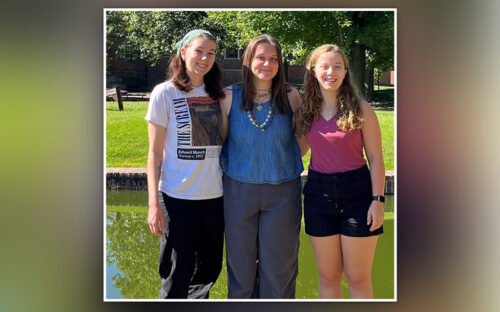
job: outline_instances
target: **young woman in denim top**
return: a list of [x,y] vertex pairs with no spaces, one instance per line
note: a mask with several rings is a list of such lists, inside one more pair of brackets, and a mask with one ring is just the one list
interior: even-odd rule
[[295,282],[298,272],[298,255],[301,214],[301,186],[300,175],[303,169],[299,147],[293,134],[292,123],[293,112],[301,106],[301,97],[295,88],[286,86],[280,44],[269,35],[261,35],[251,40],[246,49],[243,61],[243,80],[241,85],[234,85],[226,89],[226,97],[221,102],[227,136],[221,155],[221,162],[224,172],[223,182],[225,231],[229,298],[295,298]]
[[[343,272],[345,272],[351,298],[373,298],[371,270],[378,235],[382,233],[385,170],[383,161],[380,129],[376,115],[368,103],[359,97],[351,80],[346,55],[335,45],[324,45],[313,50],[308,59],[305,80],[305,101],[296,117],[296,130],[303,155],[311,147],[311,161],[308,172],[308,180],[304,188],[304,205],[305,231],[310,237],[316,258],[319,275],[319,298],[341,298],[342,288],[341,284]],[[363,148],[370,166],[368,171],[363,154]]]

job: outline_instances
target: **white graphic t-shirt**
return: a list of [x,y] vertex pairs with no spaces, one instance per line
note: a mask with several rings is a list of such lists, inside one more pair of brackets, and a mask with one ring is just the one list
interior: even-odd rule
[[174,198],[199,200],[200,199],[209,199],[222,196],[222,172],[219,162],[219,157],[222,143],[222,117],[219,102],[207,95],[204,85],[194,88],[189,92],[179,91],[171,81],[167,81],[156,86],[151,94],[148,110],[145,119],[160,125],[166,128],[160,183],[159,187],[161,191]]

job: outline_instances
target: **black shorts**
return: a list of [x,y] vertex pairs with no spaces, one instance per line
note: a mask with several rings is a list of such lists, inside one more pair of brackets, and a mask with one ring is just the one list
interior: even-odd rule
[[338,234],[355,237],[364,237],[378,235],[383,233],[383,226],[370,233],[371,224],[367,226],[367,213],[372,201],[372,189],[370,173],[366,165],[361,168],[346,172],[330,174],[322,174],[309,169],[307,182],[303,189],[304,197],[304,207],[305,229],[306,234],[320,237]]

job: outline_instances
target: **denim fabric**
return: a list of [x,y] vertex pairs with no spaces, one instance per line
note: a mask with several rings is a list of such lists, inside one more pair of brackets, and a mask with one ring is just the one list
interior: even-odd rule
[[369,230],[371,226],[366,224],[368,210],[372,202],[372,187],[370,173],[366,165],[360,168],[350,171],[331,174],[327,174],[319,173],[311,169],[308,170],[308,178],[303,190],[304,196],[304,210],[305,232],[309,235],[319,237],[341,234],[346,236],[355,237],[364,237],[378,235],[383,233],[383,226],[372,232]]
[[[303,170],[302,161],[299,148],[292,131],[292,112],[283,115],[276,112],[272,124],[263,132],[251,123],[246,111],[241,110],[242,96],[241,85],[233,85],[232,103],[229,115],[229,133],[221,152],[220,161],[225,174],[235,180],[242,182],[260,184],[278,184],[298,177]],[[263,109],[259,112],[255,106],[253,112],[257,121],[263,123],[269,111],[271,102],[262,103]]]

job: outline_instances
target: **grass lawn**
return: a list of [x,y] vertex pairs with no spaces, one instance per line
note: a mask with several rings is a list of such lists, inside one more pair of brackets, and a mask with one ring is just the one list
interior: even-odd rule
[[[115,102],[106,102],[106,167],[146,167],[148,147],[147,123],[144,118],[146,114],[148,102],[130,102],[124,101],[124,111],[118,111],[118,104]],[[384,161],[386,169],[390,170],[394,169],[394,113],[392,110],[380,109],[375,109],[382,131]],[[304,168],[308,168],[310,157],[310,152],[303,158]]]
[[106,167],[146,167],[147,162],[148,142],[147,123],[144,118],[146,114],[148,102],[124,102],[124,111],[119,111],[117,102],[108,102],[106,105]]

